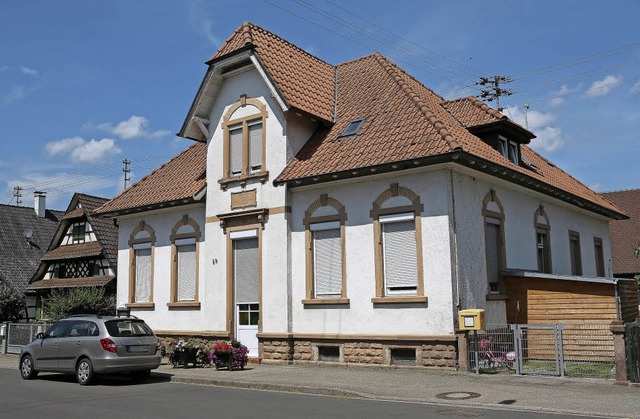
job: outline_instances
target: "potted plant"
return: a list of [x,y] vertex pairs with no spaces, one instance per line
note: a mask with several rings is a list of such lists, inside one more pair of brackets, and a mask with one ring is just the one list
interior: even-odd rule
[[231,371],[235,369],[239,369],[243,370],[248,360],[248,350],[246,346],[242,345],[240,341],[235,340],[231,341],[219,340],[212,345],[210,352],[209,357],[215,366],[216,370],[227,367]]
[[209,360],[207,346],[202,340],[190,338],[185,340],[186,339],[173,340],[169,345],[166,351],[169,361],[173,367],[180,367],[187,368],[190,364],[195,367],[199,364],[208,364]]

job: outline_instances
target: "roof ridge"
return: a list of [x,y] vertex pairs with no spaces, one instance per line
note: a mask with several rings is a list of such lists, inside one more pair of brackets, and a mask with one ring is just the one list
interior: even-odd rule
[[511,119],[497,110],[489,106],[485,103],[473,96],[469,96],[461,99],[468,99],[475,106],[495,117],[499,119]]
[[387,72],[389,76],[393,78],[401,88],[407,97],[410,98],[415,105],[424,115],[431,124],[437,129],[438,133],[441,137],[449,146],[452,149],[462,148],[461,146],[451,134],[446,127],[429,108],[421,97],[416,93],[411,88],[403,78],[394,68],[394,67],[385,57],[378,53],[374,53],[374,56],[379,65]]
[[621,189],[613,190],[598,192],[600,194],[608,193],[627,192],[632,192],[639,191],[640,193],[640,188],[628,188],[626,189]]
[[370,54],[356,58],[337,64],[335,67],[339,67],[344,65],[348,65],[358,61],[363,60],[374,57],[375,57],[377,53],[378,55],[383,56],[379,52],[375,52]]

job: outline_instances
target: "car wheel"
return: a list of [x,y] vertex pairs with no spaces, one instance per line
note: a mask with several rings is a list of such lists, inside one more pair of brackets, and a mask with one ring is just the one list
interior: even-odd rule
[[20,363],[20,372],[23,379],[32,379],[36,377],[38,373],[35,369],[32,357],[29,355],[25,355],[22,359]]
[[80,385],[86,385],[90,384],[93,380],[95,375],[93,369],[91,361],[87,358],[82,358],[78,363],[76,369],[76,376],[77,380]]
[[140,381],[141,382],[147,380],[150,376],[151,372],[150,370],[146,370],[144,371],[140,371],[132,372],[131,374],[131,378],[136,381]]

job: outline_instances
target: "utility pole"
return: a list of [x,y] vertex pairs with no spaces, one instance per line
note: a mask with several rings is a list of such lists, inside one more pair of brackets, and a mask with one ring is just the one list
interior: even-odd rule
[[524,107],[524,108],[525,128],[528,129],[528,111],[530,107],[530,106],[529,102],[525,102]]
[[505,84],[510,82],[513,80],[508,76],[502,76],[494,75],[496,76],[485,77],[481,77],[479,82],[475,85],[488,86],[486,89],[482,89],[480,95],[476,96],[488,102],[496,101],[497,110],[501,112],[504,108],[500,108],[500,97],[509,96],[515,93],[513,90],[500,88],[501,84]]
[[16,206],[20,206],[20,205],[22,202],[20,198],[22,197],[21,190],[22,192],[23,188],[19,186],[15,186],[13,189],[14,191],[13,195],[16,201]]
[[122,162],[124,166],[122,170],[124,173],[124,186],[123,191],[127,189],[127,182],[131,180],[128,176],[128,175],[131,171],[129,168],[129,166],[131,162],[127,159],[126,159],[122,161]]

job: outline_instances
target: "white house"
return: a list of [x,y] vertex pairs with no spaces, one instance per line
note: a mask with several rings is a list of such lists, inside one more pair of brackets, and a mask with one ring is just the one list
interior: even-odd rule
[[535,135],[472,97],[448,102],[378,53],[335,66],[330,65],[260,27],[246,22],[224,43],[212,59],[179,135],[196,143],[99,209],[101,213],[116,217],[119,224],[119,259],[118,304],[143,317],[160,335],[240,339],[262,362],[294,360],[386,364],[401,360],[425,366],[455,366],[457,353],[457,311],[466,308],[486,308],[488,323],[507,323],[506,272],[525,281],[535,271],[553,281],[596,280],[612,283],[608,221],[626,217],[616,207],[526,146]]

